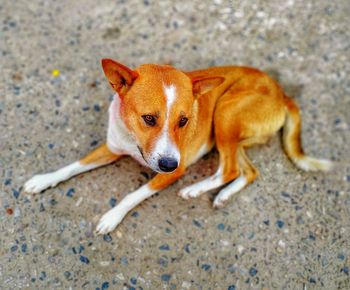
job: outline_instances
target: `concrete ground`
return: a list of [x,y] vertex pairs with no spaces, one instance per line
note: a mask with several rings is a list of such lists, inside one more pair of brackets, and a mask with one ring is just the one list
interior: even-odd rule
[[[350,156],[349,152],[350,134],[350,40],[349,1],[305,1],[299,0],[277,1],[169,1],[96,1],[92,0],[78,1],[14,1],[0,1],[0,164],[1,168],[0,207],[0,289],[301,289],[350,289],[349,267],[350,263]],[[211,153],[190,168],[186,176],[174,185],[146,201],[127,216],[117,230],[106,236],[95,236],[93,230],[100,216],[130,192],[146,182],[153,173],[128,157],[117,163],[79,176],[41,194],[30,196],[24,193],[22,187],[25,181],[35,174],[55,170],[76,160],[105,141],[108,106],[113,93],[103,75],[99,60],[104,57],[112,57],[132,67],[145,63],[170,63],[186,71],[214,65],[241,64],[255,66],[271,73],[299,103],[303,114],[302,134],[305,151],[311,155],[335,160],[336,169],[328,174],[302,172],[292,165],[281,150],[280,136],[273,137],[267,145],[251,149],[248,153],[261,172],[260,178],[229,202],[225,209],[215,211],[211,206],[212,193],[191,201],[181,200],[176,194],[180,188],[213,173],[217,164],[217,153]]]

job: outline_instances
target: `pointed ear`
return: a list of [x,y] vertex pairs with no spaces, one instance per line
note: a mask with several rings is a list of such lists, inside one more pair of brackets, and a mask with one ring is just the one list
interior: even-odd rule
[[106,77],[113,88],[120,96],[124,96],[127,92],[133,83],[136,78],[138,77],[138,73],[123,65],[111,59],[102,59],[102,66]]
[[194,96],[204,94],[210,91],[221,84],[222,82],[223,84],[224,78],[222,77],[206,77],[204,78],[196,78],[192,79],[193,89],[193,94]]

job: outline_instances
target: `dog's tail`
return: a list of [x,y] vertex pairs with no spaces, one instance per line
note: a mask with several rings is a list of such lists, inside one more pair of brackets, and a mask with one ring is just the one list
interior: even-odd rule
[[284,97],[287,112],[285,122],[283,128],[283,141],[284,149],[286,153],[296,166],[303,170],[308,171],[329,171],[332,167],[332,163],[328,160],[312,158],[305,155],[301,146],[301,120],[298,106],[296,104],[292,99],[287,96]]

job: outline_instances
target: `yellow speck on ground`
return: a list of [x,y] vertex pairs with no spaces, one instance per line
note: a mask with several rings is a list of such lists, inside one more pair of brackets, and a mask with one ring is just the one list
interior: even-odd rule
[[53,69],[51,73],[53,77],[58,77],[60,75],[60,71],[57,69]]

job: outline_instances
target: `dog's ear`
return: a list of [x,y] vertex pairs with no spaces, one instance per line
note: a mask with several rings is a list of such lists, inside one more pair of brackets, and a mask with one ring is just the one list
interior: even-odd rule
[[115,91],[122,97],[125,95],[135,80],[138,76],[138,73],[123,65],[111,59],[102,59],[102,66],[105,74],[109,82]]
[[204,94],[210,91],[216,87],[223,83],[224,79],[223,77],[204,77],[200,78],[196,78],[192,79],[193,91],[193,95],[195,96]]

